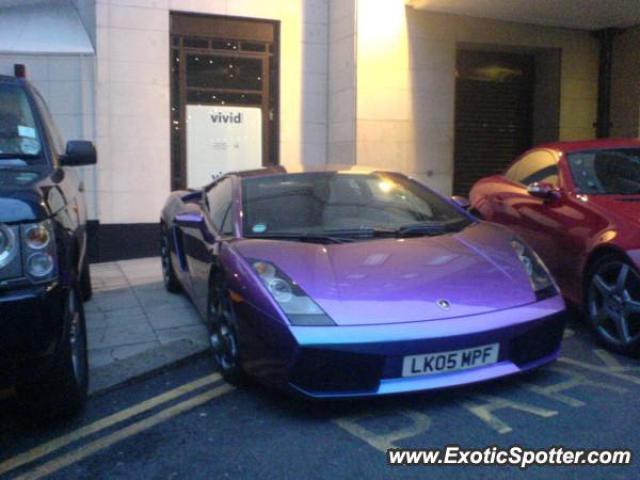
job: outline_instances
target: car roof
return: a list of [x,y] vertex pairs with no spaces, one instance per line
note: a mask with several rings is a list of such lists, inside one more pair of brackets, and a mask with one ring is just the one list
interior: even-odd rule
[[550,149],[565,153],[580,151],[616,148],[640,148],[640,141],[637,139],[592,139],[594,140],[570,141],[556,142],[539,145],[533,148],[536,149]]
[[19,78],[12,76],[4,75],[0,75],[0,83],[5,84],[7,83],[15,85],[24,85],[25,81],[24,79]]
[[294,167],[289,171],[284,167],[279,165],[266,167],[266,168],[251,170],[230,172],[222,176],[233,176],[241,178],[248,178],[262,176],[271,176],[290,175],[314,173],[359,174],[364,175],[376,173],[384,173],[392,175],[401,175],[403,174],[379,168],[360,165],[351,165],[329,164],[328,165],[308,166],[302,166]]

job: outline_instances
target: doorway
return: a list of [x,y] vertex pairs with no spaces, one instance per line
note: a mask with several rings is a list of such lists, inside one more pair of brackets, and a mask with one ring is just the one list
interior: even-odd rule
[[500,172],[521,153],[531,147],[533,134],[533,114],[535,75],[535,56],[521,53],[459,50],[457,55],[456,78],[454,169],[453,193],[459,195],[467,195],[473,184],[482,177]]
[[257,168],[278,163],[278,22],[193,14],[172,13],[170,46],[171,62],[171,189],[198,188],[210,182],[212,177],[231,171]]

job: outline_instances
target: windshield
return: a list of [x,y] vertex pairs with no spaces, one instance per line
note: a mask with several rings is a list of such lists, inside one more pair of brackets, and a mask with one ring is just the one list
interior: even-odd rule
[[378,236],[396,236],[400,233],[426,235],[440,234],[458,230],[469,224],[470,220],[453,206],[426,188],[415,182],[399,176],[384,174],[356,174],[325,172],[244,178],[242,183],[243,199],[243,224],[245,237],[304,237],[308,239],[337,239],[372,238]]
[[18,85],[0,84],[0,168],[32,166],[33,165],[42,165],[44,160],[41,154],[41,142],[31,106],[25,91]]
[[579,193],[590,194],[640,194],[640,149],[608,149],[602,150],[581,152],[568,154],[568,161],[574,182]]

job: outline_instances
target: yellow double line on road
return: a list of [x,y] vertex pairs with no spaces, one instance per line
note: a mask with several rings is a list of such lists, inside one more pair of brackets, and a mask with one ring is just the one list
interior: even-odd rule
[[[212,374],[181,386],[66,434],[56,438],[25,452],[0,463],[0,475],[4,474],[35,461],[77,441],[143,413],[150,411],[156,407],[218,381],[222,378],[217,374]],[[53,459],[16,478],[19,479],[39,479],[84,459],[93,454],[127,438],[153,427],[176,416],[206,403],[217,397],[221,396],[234,390],[231,385],[223,384],[163,410],[153,415],[91,442],[87,443],[68,453]]]

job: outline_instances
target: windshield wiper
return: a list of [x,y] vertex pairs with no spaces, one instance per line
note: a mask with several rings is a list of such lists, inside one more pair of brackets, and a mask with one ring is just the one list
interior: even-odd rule
[[413,224],[408,224],[398,228],[396,232],[399,237],[406,237],[427,235],[432,236],[445,234],[455,230],[449,225],[441,223],[417,223]]
[[247,238],[257,239],[288,240],[306,242],[314,243],[337,244],[350,242],[354,240],[347,238],[341,238],[330,235],[299,233],[274,233],[272,234],[247,236]]
[[423,235],[434,236],[454,232],[459,230],[458,221],[454,224],[436,223],[425,223],[408,224],[397,228],[391,228],[382,226],[368,227],[353,229],[334,230],[328,231],[331,235],[341,237],[350,237],[355,239],[362,238],[402,238],[416,236],[425,236]]
[[397,236],[397,230],[392,228],[382,227],[362,227],[360,228],[328,230],[327,233],[335,237],[352,239],[373,238],[392,238]]

